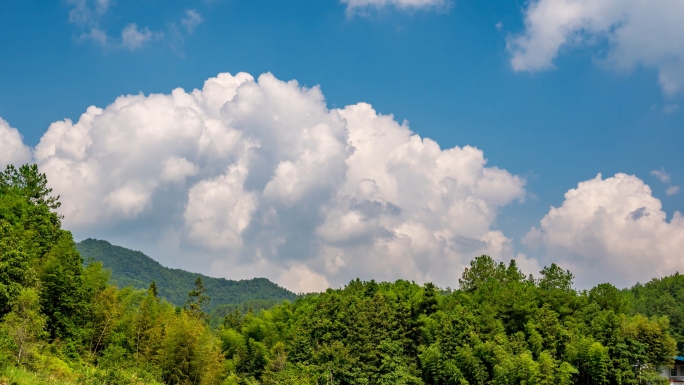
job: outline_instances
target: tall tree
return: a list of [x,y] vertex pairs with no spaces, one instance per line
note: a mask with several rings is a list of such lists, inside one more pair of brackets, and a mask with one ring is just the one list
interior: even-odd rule
[[206,289],[202,281],[201,277],[197,277],[194,284],[195,286],[188,294],[188,300],[184,308],[189,311],[193,315],[198,318],[208,320],[207,314],[203,311],[203,307],[210,301],[210,297],[206,293]]
[[18,189],[32,204],[39,205],[44,205],[53,210],[60,207],[59,196],[50,196],[53,190],[47,187],[47,178],[45,174],[39,172],[38,166],[35,164],[30,165],[26,164],[17,169],[12,165],[8,165],[4,171],[0,173],[0,192],[5,193],[11,189]]

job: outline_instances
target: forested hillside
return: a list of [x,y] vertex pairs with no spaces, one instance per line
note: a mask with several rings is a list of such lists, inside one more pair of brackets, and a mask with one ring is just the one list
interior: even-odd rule
[[130,286],[136,289],[147,289],[151,282],[155,280],[159,297],[164,299],[177,306],[182,306],[187,300],[187,293],[191,290],[196,279],[200,276],[206,289],[206,293],[211,299],[206,306],[206,310],[211,310],[218,305],[236,307],[248,301],[259,309],[287,300],[293,301],[297,295],[264,278],[258,278],[236,281],[210,277],[178,269],[173,269],[165,267],[141,252],[112,245],[108,242],[103,240],[87,239],[76,244],[76,248],[87,262],[91,258],[102,263],[103,267],[111,270],[112,280],[119,288]]
[[513,261],[504,265],[485,255],[475,258],[459,280],[460,289],[444,292],[430,283],[422,285],[400,280],[393,283],[354,280],[344,287],[295,299],[257,313],[238,309],[228,313],[216,328],[210,326],[206,308],[208,291],[200,278],[187,293],[182,307],[160,298],[158,285],[151,283],[143,290],[113,286],[106,271],[98,261],[85,266],[69,232],[61,228],[61,219],[54,211],[59,205],[35,166],[9,167],[0,178],[0,384],[244,384],[485,385],[646,384],[667,383],[657,375],[657,368],[670,365],[677,350],[675,337],[681,338],[681,280],[679,274],[622,291],[606,283],[581,293],[572,288],[573,275],[555,265],[544,268],[537,278],[523,275]]
[[667,315],[670,322],[670,328],[672,336],[676,339],[678,347],[678,355],[684,356],[684,275],[676,273],[673,275],[659,279],[654,279],[643,285],[638,283],[630,289],[623,298],[616,298],[610,301],[615,306],[629,306],[633,314],[641,313],[647,316]]

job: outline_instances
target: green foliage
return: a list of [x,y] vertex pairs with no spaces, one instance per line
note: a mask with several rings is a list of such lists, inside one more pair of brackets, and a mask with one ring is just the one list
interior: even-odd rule
[[28,256],[19,249],[5,251],[0,257],[0,313],[5,314],[10,311],[11,303],[14,299],[18,297],[24,287],[32,286],[34,279],[32,270],[28,264]]
[[671,327],[671,333],[677,342],[677,347],[678,355],[684,355],[684,305],[684,275],[677,273],[660,279],[654,279],[645,284],[637,284],[624,294],[631,296],[632,300],[631,310],[632,314],[640,313],[649,317],[653,316],[662,315],[668,316]]
[[[233,384],[446,385],[627,385],[664,383],[657,370],[670,365],[684,334],[683,280],[678,274],[621,291],[607,283],[579,293],[572,288],[573,274],[554,264],[541,270],[539,279],[522,274],[513,261],[506,265],[487,256],[478,256],[462,274],[459,290],[442,290],[429,283],[422,285],[402,280],[392,283],[355,280],[340,289],[299,297],[265,280],[239,281],[220,280],[165,268],[141,254],[92,239],[75,246],[70,233],[61,229],[60,217],[52,211],[59,206],[58,198],[51,198],[46,179],[34,165],[8,168],[0,177],[0,383],[31,384],[102,384],[125,385],[154,384],[205,385]],[[208,305],[210,296],[220,304],[212,309]],[[85,267],[78,249],[90,259]],[[120,284],[131,286],[120,287],[110,284],[110,277]],[[206,311],[211,311],[214,319],[210,324]]]
[[243,315],[249,313],[249,312],[258,313],[262,310],[266,310],[282,303],[284,301],[278,300],[260,300],[248,300],[238,304],[221,304],[214,307],[209,314],[210,316],[212,327],[216,328],[225,323],[226,317],[235,320],[231,322],[239,322]]
[[482,256],[473,261],[461,278],[461,290],[441,292],[429,284],[421,286],[408,282],[382,283],[353,281],[343,288],[304,298],[244,317],[237,311],[226,316],[220,332],[222,350],[227,360],[226,367],[234,383],[269,383],[286,378],[296,370],[307,373],[306,381],[339,384],[549,384],[636,384],[641,379],[657,380],[659,367],[670,365],[675,349],[674,340],[670,337],[667,318],[626,314],[629,306],[621,292],[604,285],[589,293],[572,290],[572,274],[554,265],[543,270],[538,280],[522,275],[513,261],[508,265],[494,262],[490,257]]
[[[195,281],[195,286],[188,294],[188,299],[186,303],[184,308],[191,314],[197,318],[202,319],[208,320],[208,316],[203,310],[204,308],[210,300],[210,297],[206,295],[206,289],[203,284],[201,277],[198,277]],[[154,292],[156,289],[156,285],[151,287]]]
[[70,233],[64,231],[43,259],[40,275],[41,287],[41,303],[44,312],[49,319],[48,330],[53,338],[70,339],[78,335],[77,324],[86,311],[87,305],[82,276],[82,260],[79,253],[75,250],[73,241]]
[[101,384],[148,384],[165,382],[171,384],[219,384],[223,379],[223,359],[215,337],[208,325],[195,314],[207,300],[200,280],[194,296],[198,309],[182,310],[159,298],[154,284],[146,291],[129,288],[120,289],[109,284],[110,275],[100,262],[91,261],[85,268],[69,232],[62,230],[60,218],[53,210],[59,206],[58,197],[51,197],[46,178],[35,166],[9,167],[0,176],[0,323],[0,368],[5,368],[3,374],[10,383]]
[[104,268],[111,270],[112,281],[120,288],[128,286],[138,289],[147,289],[154,280],[160,297],[179,307],[186,304],[188,292],[194,289],[194,283],[199,275],[206,289],[206,295],[212,298],[211,302],[207,303],[204,310],[210,312],[219,305],[238,306],[244,302],[257,300],[266,301],[272,305],[287,300],[292,301],[296,298],[295,294],[283,288],[264,278],[258,278],[236,281],[210,277],[177,269],[172,269],[164,267],[143,253],[112,245],[108,242],[100,240],[88,239],[76,244],[76,248],[86,260],[90,259],[101,262]]
[[39,173],[37,165],[24,165],[17,169],[12,165],[7,166],[6,170],[0,173],[0,194],[8,194],[12,190],[17,190],[21,196],[34,206],[45,206],[50,209],[55,209],[60,207],[59,196],[55,197],[50,196],[52,189],[47,187],[47,178],[44,174]]
[[41,312],[38,295],[33,288],[23,288],[12,301],[12,309],[10,313],[6,314],[1,325],[3,335],[9,337],[11,353],[18,366],[22,365],[25,361],[33,359],[37,352],[37,350],[45,336],[46,317]]
[[178,317],[174,317],[172,322],[169,326],[168,333],[163,340],[161,348],[159,361],[164,382],[170,384],[216,384],[220,383],[222,371],[221,364],[223,357],[214,342],[215,340],[202,321],[183,311]]

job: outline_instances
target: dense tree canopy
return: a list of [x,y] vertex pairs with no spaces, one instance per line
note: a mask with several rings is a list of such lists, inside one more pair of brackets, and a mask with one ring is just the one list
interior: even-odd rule
[[562,384],[621,385],[662,382],[657,369],[672,365],[672,356],[684,346],[684,278],[677,274],[623,291],[604,283],[581,293],[572,288],[573,274],[554,264],[543,269],[538,277],[524,276],[513,261],[504,265],[485,255],[475,258],[461,276],[459,290],[442,290],[429,283],[423,285],[401,280],[392,283],[354,280],[344,287],[283,302],[266,310],[254,311],[273,302],[255,301],[254,306],[221,307],[223,322],[211,322],[205,311],[211,299],[203,278],[193,278],[183,306],[171,304],[159,296],[158,282],[150,281],[146,289],[119,288],[110,282],[109,273],[96,261],[85,266],[69,232],[62,229],[60,218],[53,210],[60,204],[35,166],[17,168],[9,167],[0,178],[0,375],[17,384],[59,383],[68,384],[286,384],[445,385]]
[[382,283],[354,281],[341,290],[332,290],[266,311],[257,316],[249,314],[240,322],[228,321],[221,332],[222,349],[237,382],[260,381],[264,383],[308,383],[365,384],[637,384],[641,381],[660,382],[656,368],[670,365],[675,351],[675,342],[669,333],[669,322],[667,317],[631,315],[613,299],[623,297],[621,292],[609,285],[602,285],[591,291],[579,293],[572,289],[572,274],[553,265],[541,271],[541,278],[525,277],[517,268],[514,261],[507,265],[497,263],[487,255],[474,260],[461,278],[461,289],[443,296],[430,284],[421,286],[408,282]]

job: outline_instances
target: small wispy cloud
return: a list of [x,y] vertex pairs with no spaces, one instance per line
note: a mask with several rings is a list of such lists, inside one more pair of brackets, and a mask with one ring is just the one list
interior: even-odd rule
[[153,40],[163,38],[163,32],[153,32],[147,27],[140,28],[134,23],[127,24],[122,31],[120,38],[109,34],[105,28],[101,27],[100,23],[109,11],[113,3],[112,0],[66,0],[66,3],[71,6],[69,13],[69,23],[73,24],[82,31],[77,41],[92,41],[105,49],[127,49],[132,51],[140,48],[147,42]]
[[204,21],[200,14],[195,10],[186,10],[186,16],[181,21],[182,25],[186,28],[188,33],[192,33],[195,27],[196,27]]
[[341,3],[347,5],[347,14],[352,15],[356,13],[361,13],[369,8],[377,8],[390,7],[392,6],[402,10],[433,9],[447,7],[451,4],[451,0],[340,0]]
[[66,0],[67,4],[72,6],[69,15],[68,21],[83,30],[78,39],[80,41],[91,40],[103,47],[107,46],[109,39],[105,31],[100,28],[100,19],[106,14],[110,7],[111,0]]
[[655,177],[661,181],[663,183],[670,183],[671,181],[671,177],[664,169],[662,166],[660,170],[654,170],[650,172],[650,175]]
[[101,30],[97,27],[93,27],[87,32],[82,34],[79,38],[79,40],[93,40],[102,47],[106,47],[108,43],[109,39],[106,33]]
[[680,109],[680,106],[677,104],[669,104],[671,105],[667,105],[662,109],[662,113],[668,115],[670,115],[676,112]]
[[151,32],[147,26],[139,30],[135,23],[128,24],[123,30],[121,37],[122,41],[121,46],[132,51],[141,48],[146,42],[163,37],[163,33],[159,32]]
[[666,196],[670,196],[678,194],[681,187],[672,185],[672,178],[665,170],[662,166],[660,170],[654,170],[649,173],[655,177],[661,182],[665,184],[671,185],[666,189]]
[[680,187],[678,186],[670,186],[666,191],[666,195],[669,196],[678,194],[680,190]]
[[108,11],[110,6],[110,0],[66,0],[66,3],[72,6],[72,8],[69,13],[69,22],[78,25],[83,26],[96,27],[100,17]]

